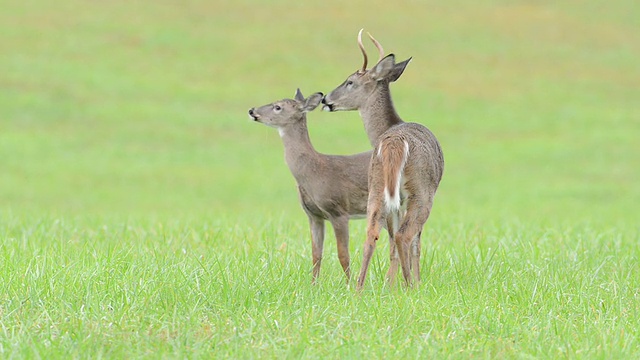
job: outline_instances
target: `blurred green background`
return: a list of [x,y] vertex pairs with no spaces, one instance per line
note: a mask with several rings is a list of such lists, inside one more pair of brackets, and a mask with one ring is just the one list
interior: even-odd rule
[[[452,219],[464,222],[492,222],[506,219],[541,222],[636,224],[640,192],[640,3],[634,0],[609,1],[374,1],[272,2],[246,1],[67,1],[3,1],[0,24],[0,208],[19,216],[101,216],[220,217],[249,221],[252,217],[304,216],[298,205],[295,183],[283,160],[283,149],[276,131],[248,120],[247,109],[293,95],[297,86],[306,94],[317,91],[329,92],[362,64],[355,40],[358,29],[365,28],[399,59],[414,59],[392,91],[397,110],[405,120],[423,123],[439,137],[445,153],[445,173],[430,222]],[[369,146],[357,112],[332,114],[316,111],[308,115],[312,140],[321,152],[343,154],[365,151]],[[375,49],[368,43],[369,54],[376,59]]]

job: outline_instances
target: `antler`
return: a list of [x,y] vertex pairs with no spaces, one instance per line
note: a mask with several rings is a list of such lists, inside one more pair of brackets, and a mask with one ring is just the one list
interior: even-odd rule
[[384,56],[384,51],[380,43],[368,32],[369,33],[367,33],[371,40],[379,51],[379,57],[378,61],[380,61]]
[[364,73],[366,70],[367,65],[368,61],[367,55],[363,44],[362,43],[362,35],[363,29],[361,29],[358,34],[358,39],[357,37],[359,47],[362,53],[364,58],[364,62],[361,70],[359,70],[360,73]]

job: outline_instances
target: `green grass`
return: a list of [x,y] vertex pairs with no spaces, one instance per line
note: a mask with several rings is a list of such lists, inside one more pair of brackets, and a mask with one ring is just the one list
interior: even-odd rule
[[[321,3],[255,2],[67,2],[8,2],[0,13],[0,334],[0,358],[350,358],[370,356],[377,358],[633,358],[640,357],[639,270],[640,135],[640,8],[636,2],[489,2],[409,3],[325,1]],[[363,26],[400,59],[415,58],[391,91],[402,118],[426,124],[439,138],[445,151],[446,171],[421,243],[423,284],[415,290],[389,289],[382,282],[388,265],[386,237],[379,244],[365,289],[360,295],[345,285],[332,236],[328,233],[320,283],[312,287],[309,231],[275,130],[248,121],[247,109],[302,92],[330,91],[362,63],[354,37]],[[322,152],[346,154],[366,150],[369,146],[357,113],[315,113],[308,114],[312,140]],[[359,270],[365,223],[351,223],[352,268]]]
[[[304,226],[281,219],[261,219],[262,226],[235,225],[226,220],[217,222],[105,223],[94,221],[44,219],[38,223],[27,224],[10,217],[1,230],[3,239],[1,350],[6,357],[48,357],[52,355],[79,357],[201,357],[291,357],[332,358],[366,356],[383,357],[551,357],[621,358],[638,355],[638,234],[621,229],[597,230],[586,227],[560,230],[509,224],[475,227],[460,225],[434,225],[426,232],[422,264],[424,284],[416,290],[387,289],[382,282],[387,263],[381,255],[375,260],[366,290],[360,294],[345,287],[336,257],[327,257],[319,286],[310,286],[310,259],[304,238],[308,230]],[[354,233],[358,239],[365,234],[361,228]]]

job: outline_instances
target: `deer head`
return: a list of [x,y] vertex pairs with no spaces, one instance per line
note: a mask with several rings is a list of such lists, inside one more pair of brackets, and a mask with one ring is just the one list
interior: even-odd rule
[[249,115],[252,120],[259,122],[271,127],[278,128],[282,128],[288,125],[297,123],[301,121],[305,118],[305,113],[314,110],[321,102],[323,95],[322,93],[315,93],[305,99],[300,90],[301,89],[297,89],[294,99],[285,99],[278,101],[256,108],[249,109]]
[[379,52],[379,56],[378,63],[368,70],[366,69],[368,61],[367,55],[362,42],[362,28],[358,34],[358,44],[364,59],[362,68],[347,77],[345,81],[323,98],[323,110],[327,111],[354,110],[359,109],[374,92],[381,86],[388,86],[389,83],[397,80],[402,74],[407,65],[411,60],[411,58],[399,63],[395,63],[395,57],[392,53],[384,57],[384,50],[378,41],[369,34],[371,40],[377,48]]

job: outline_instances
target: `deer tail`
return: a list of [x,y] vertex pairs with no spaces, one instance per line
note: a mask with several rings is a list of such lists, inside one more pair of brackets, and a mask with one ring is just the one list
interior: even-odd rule
[[388,212],[396,211],[400,209],[400,187],[402,183],[404,168],[409,155],[409,145],[407,141],[400,137],[387,137],[380,142],[377,155],[381,161],[384,183],[384,193],[385,205]]

